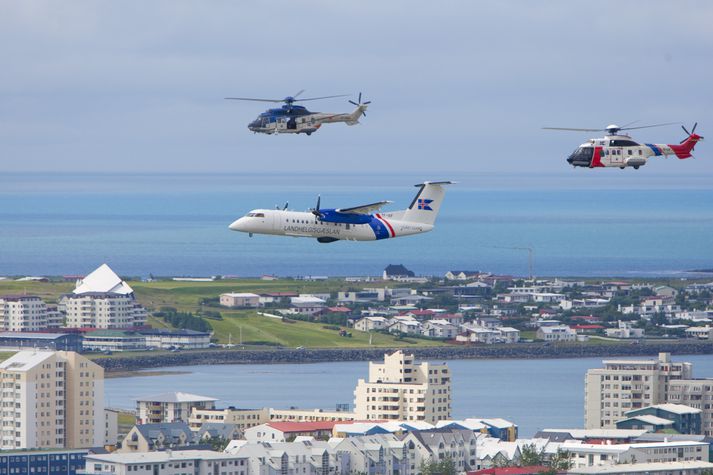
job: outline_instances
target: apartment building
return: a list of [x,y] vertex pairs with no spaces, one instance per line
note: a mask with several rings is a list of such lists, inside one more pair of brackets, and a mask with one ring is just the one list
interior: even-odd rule
[[[217,399],[209,397],[182,392],[169,392],[137,399],[137,424],[150,424],[181,421],[187,423],[191,416],[193,409],[200,410],[214,410]],[[215,422],[225,422],[223,421],[212,421]]]
[[90,454],[86,456],[86,465],[84,470],[76,472],[81,475],[183,475],[187,474],[196,475],[248,475],[248,462],[245,457],[207,450],[169,450],[169,451],[99,454]]
[[343,411],[327,411],[320,409],[276,409],[272,408],[252,409],[240,409],[231,407],[223,409],[203,409],[193,408],[188,422],[192,430],[197,430],[205,423],[229,424],[235,426],[242,432],[249,428],[269,422],[314,422],[337,421],[353,421],[356,413]]
[[107,265],[105,263],[83,279],[79,279],[73,292],[60,298],[59,307],[66,315],[66,326],[76,328],[96,328],[105,329],[126,328],[144,325],[148,316],[146,310],[136,302],[132,288],[125,282]]
[[669,353],[660,353],[658,359],[636,360],[603,360],[604,368],[598,369],[591,369],[587,372],[585,380],[585,425],[586,429],[605,428],[615,428],[618,420],[625,419],[628,411],[666,402],[684,403],[676,400],[668,401],[667,393],[670,381],[692,380],[692,364],[684,362],[672,362]]
[[40,297],[27,295],[6,295],[0,297],[0,331],[25,332],[38,331],[48,327],[48,309],[45,303]]
[[408,355],[400,350],[384,355],[384,363],[369,362],[369,380],[360,379],[355,390],[355,414],[357,419],[370,420],[399,420],[408,421],[421,420],[435,424],[440,420],[449,419],[451,411],[451,381],[450,372],[446,364],[436,364],[425,362],[416,363],[413,354]]
[[104,373],[102,368],[77,353],[61,351],[20,351],[0,364],[1,406],[2,439],[0,445],[1,449],[23,449],[77,448],[99,446],[104,443],[105,425],[103,379]]
[[713,437],[713,378],[706,378],[704,379],[686,379],[676,380],[669,382],[666,401],[668,403],[685,405],[695,409],[700,410],[701,433],[709,437]]

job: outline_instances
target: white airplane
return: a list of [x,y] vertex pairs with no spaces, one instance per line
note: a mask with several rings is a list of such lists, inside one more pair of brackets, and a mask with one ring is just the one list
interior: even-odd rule
[[251,236],[257,234],[316,238],[319,243],[328,243],[340,240],[369,241],[419,234],[432,230],[445,193],[444,185],[454,183],[449,181],[427,182],[416,185],[419,190],[407,210],[379,213],[373,213],[392,201],[382,201],[370,204],[348,208],[330,209],[320,209],[320,197],[315,208],[305,212],[287,210],[287,205],[282,209],[255,209],[230,224],[228,229],[247,233]]

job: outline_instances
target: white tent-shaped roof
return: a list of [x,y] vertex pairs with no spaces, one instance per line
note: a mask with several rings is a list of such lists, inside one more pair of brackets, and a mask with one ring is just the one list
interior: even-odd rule
[[102,264],[101,266],[82,279],[78,279],[75,287],[74,294],[82,294],[91,292],[110,293],[129,295],[133,293],[133,289],[127,284],[106,264]]

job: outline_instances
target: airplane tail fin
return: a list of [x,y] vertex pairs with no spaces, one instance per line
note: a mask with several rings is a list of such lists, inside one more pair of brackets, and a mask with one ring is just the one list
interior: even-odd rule
[[441,181],[439,182],[426,182],[416,185],[419,189],[410,206],[404,213],[402,219],[404,221],[433,225],[440,209],[445,193],[444,185],[451,184],[455,182],[447,181]]

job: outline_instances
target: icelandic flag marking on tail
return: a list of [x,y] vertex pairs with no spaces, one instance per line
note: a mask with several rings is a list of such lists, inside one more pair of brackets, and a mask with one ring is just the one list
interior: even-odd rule
[[418,205],[418,209],[421,210],[425,210],[432,211],[432,209],[429,205],[434,201],[431,199],[421,199],[419,198],[417,203]]

